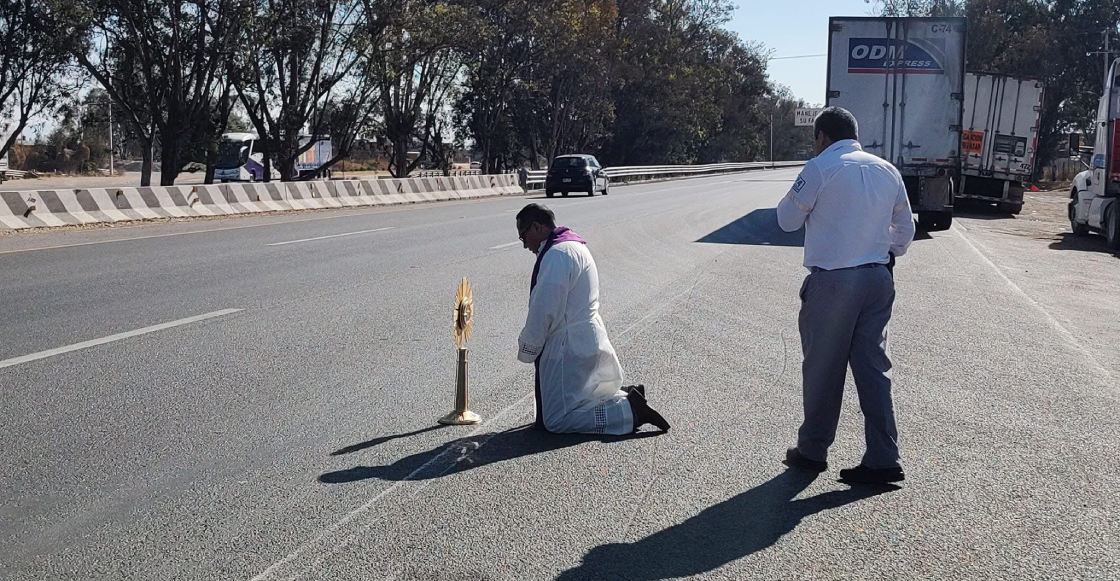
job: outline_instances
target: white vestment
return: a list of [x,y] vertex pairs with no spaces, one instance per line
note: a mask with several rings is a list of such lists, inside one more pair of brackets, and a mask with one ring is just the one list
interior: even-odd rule
[[623,371],[599,313],[599,290],[597,270],[590,251],[581,242],[565,241],[554,245],[544,254],[530,299],[526,323],[519,337],[519,361],[532,363],[540,356],[539,372],[542,415],[545,429],[554,433],[627,434],[633,432],[633,414],[623,386]]

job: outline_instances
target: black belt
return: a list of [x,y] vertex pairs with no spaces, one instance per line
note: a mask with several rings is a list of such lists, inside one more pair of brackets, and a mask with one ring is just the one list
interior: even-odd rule
[[845,267],[833,269],[826,269],[815,266],[810,267],[810,271],[814,273],[819,272],[830,272],[848,270],[877,267],[882,266],[886,268],[887,264],[880,263],[874,262],[876,263],[868,263],[849,267]]

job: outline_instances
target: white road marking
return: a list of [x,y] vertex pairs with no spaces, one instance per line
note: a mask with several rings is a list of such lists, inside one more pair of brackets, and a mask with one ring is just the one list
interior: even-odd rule
[[222,310],[147,327],[113,335],[27,355],[0,361],[0,368],[5,368],[62,354],[150,333],[238,312],[243,309],[225,309]]
[[[448,446],[436,456],[362,505],[353,510],[310,540],[254,577],[249,581],[263,581],[272,577],[280,570],[306,554],[317,544],[373,508],[382,498],[410,482],[417,483],[411,479],[422,472],[452,451],[454,447]],[[675,306],[678,300],[692,292],[702,281],[698,278],[697,282],[654,309],[619,333],[616,346],[625,345],[637,335],[629,336],[632,332],[670,307]],[[512,410],[526,404],[534,394],[529,392],[502,410],[493,418],[486,420],[476,428],[463,437],[472,438],[488,428],[492,428]],[[351,534],[344,537],[334,544],[326,547],[326,550],[315,559],[314,566],[345,547],[355,535]],[[413,496],[424,490],[438,479],[430,479],[420,482]],[[480,441],[476,451],[481,448],[490,438]],[[287,579],[295,579],[301,575],[287,575]],[[373,527],[371,523],[364,528]]]
[[376,232],[394,229],[396,227],[383,227],[381,228],[337,234],[310,238],[288,241],[267,244],[267,246],[278,246],[306,242],[341,237]]
[[1073,347],[1083,355],[1101,372],[1107,377],[1111,378],[1111,374],[1104,366],[1100,364],[1089,349],[1085,347],[1077,340],[1076,336],[1063,325],[1040,304],[1031,297],[1020,287],[1008,277],[1004,273],[987,255],[978,248],[977,244],[984,246],[979,241],[975,243],[962,232],[968,230],[958,223],[952,230],[986,263],[995,271],[1012,290],[1044,316],[1051,326],[1061,334],[1069,343]]
[[495,246],[489,247],[488,250],[496,250],[503,249],[511,247],[522,244],[523,243],[519,241],[511,242]]

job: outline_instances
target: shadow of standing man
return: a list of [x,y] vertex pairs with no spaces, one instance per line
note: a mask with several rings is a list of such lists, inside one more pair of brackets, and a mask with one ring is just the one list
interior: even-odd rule
[[580,566],[563,572],[556,581],[624,580],[649,581],[690,576],[708,572],[771,546],[808,516],[898,489],[894,485],[859,486],[845,490],[829,492],[799,500],[792,500],[810,485],[817,475],[803,470],[789,469],[757,487],[709,508],[682,523],[663,530],[633,543],[616,543],[599,546],[588,552]]

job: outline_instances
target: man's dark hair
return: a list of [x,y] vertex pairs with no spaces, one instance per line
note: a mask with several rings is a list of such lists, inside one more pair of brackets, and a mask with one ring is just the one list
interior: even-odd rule
[[518,224],[523,227],[527,227],[535,222],[541,224],[549,229],[555,228],[555,218],[554,214],[550,209],[543,205],[535,203],[527,204],[517,215],[516,218]]
[[814,138],[817,133],[822,133],[833,142],[847,139],[858,140],[858,126],[856,118],[848,111],[842,108],[833,106],[824,109],[816,118],[814,122]]

